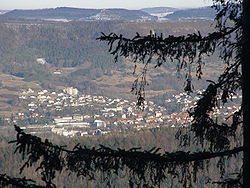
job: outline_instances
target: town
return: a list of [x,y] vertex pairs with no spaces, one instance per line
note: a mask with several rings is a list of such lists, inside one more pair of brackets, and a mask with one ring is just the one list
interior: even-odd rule
[[[138,107],[138,105],[134,102],[118,98],[114,98],[114,99],[103,96],[82,95],[76,88],[71,87],[67,87],[60,92],[44,90],[36,91],[29,88],[20,92],[19,101],[23,103],[26,109],[26,112],[19,112],[11,118],[4,118],[8,122],[12,122],[23,126],[21,127],[30,133],[49,132],[69,137],[77,136],[98,135],[107,134],[111,132],[126,130],[136,130],[161,127],[173,127],[186,126],[190,125],[192,118],[188,115],[188,110],[192,109],[201,95],[202,91],[198,90],[192,94],[188,94],[184,92],[174,95],[165,101],[166,105],[173,103],[175,106],[179,106],[179,110],[172,112],[166,107],[160,106],[151,101],[145,101],[143,105],[143,109]],[[214,109],[212,116],[217,118],[223,115],[228,115],[228,116],[239,109],[239,105],[232,104],[219,109]],[[241,97],[241,95],[235,95],[231,99],[236,100]],[[27,125],[27,119],[31,120]]]

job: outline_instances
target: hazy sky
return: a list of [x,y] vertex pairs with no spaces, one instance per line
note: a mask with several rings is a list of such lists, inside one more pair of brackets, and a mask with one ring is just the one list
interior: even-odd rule
[[33,9],[44,8],[67,7],[90,8],[121,8],[136,9],[148,7],[164,6],[177,7],[185,8],[186,7],[197,7],[206,6],[210,5],[212,0],[0,0],[0,9]]

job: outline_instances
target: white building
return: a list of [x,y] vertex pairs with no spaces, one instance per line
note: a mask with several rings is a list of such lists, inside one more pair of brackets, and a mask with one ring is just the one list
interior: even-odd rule
[[43,65],[48,63],[46,61],[45,58],[37,58],[37,60],[36,60],[38,64],[42,64]]
[[98,128],[101,127],[106,127],[106,123],[104,121],[100,120],[95,120],[93,124],[94,126]]
[[78,89],[76,88],[70,87],[68,87],[63,90],[63,91],[68,94],[71,95],[76,96],[78,93]]

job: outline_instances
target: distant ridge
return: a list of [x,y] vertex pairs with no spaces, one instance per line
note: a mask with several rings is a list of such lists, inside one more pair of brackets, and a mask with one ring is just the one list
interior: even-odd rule
[[139,9],[150,14],[159,14],[169,12],[174,12],[178,10],[179,10],[179,9],[171,7],[154,7],[150,8],[147,8]]
[[180,10],[175,11],[173,14],[170,14],[164,17],[164,18],[171,19],[214,19],[216,14],[216,12],[213,8],[209,7],[203,7],[199,8],[196,8]]
[[69,21],[74,20],[74,21],[81,20],[155,20],[158,18],[140,10],[114,9],[88,9],[74,8],[64,7],[60,7],[58,8],[41,9],[29,10],[13,10],[2,15],[0,15],[2,17],[9,18],[13,18],[18,19],[16,18],[29,19],[42,19],[40,20],[48,19],[69,20]]
[[155,16],[159,19],[157,20],[164,20],[166,19],[165,16],[169,15],[178,10],[178,9],[170,7],[153,7],[151,8],[146,8],[140,9],[145,12],[146,12],[151,15],[154,16]]
[[14,10],[6,12],[1,12],[0,17],[7,18],[20,19],[31,19],[46,20],[69,21],[92,20],[117,20],[140,21],[150,21],[172,19],[214,19],[215,15],[216,15],[216,11],[210,7],[206,7],[186,9],[180,9],[169,7],[159,7],[145,8],[138,10],[132,10],[116,8],[112,9],[111,8],[107,9],[86,9],[78,8],[62,7],[57,8],[40,9],[28,10]]
[[4,14],[10,11],[11,10],[0,10],[0,15],[3,14]]

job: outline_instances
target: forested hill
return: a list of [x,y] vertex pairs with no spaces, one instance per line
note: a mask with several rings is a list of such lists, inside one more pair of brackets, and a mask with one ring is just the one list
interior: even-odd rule
[[139,21],[154,21],[162,18],[167,19],[214,19],[216,11],[210,7],[206,7],[187,9],[178,9],[170,7],[158,7],[144,8],[139,10],[117,9],[119,8],[113,9],[87,9],[64,7],[57,8],[40,9],[28,10],[20,10],[18,9],[10,11],[4,11],[0,16],[1,18],[28,19],[48,20],[65,21],[81,21],[86,20],[84,21],[107,20],[116,20]]
[[[20,90],[21,84],[17,85],[15,80],[24,80],[31,87],[29,83],[37,82],[41,87],[49,89],[54,89],[58,86],[72,86],[77,88],[85,93],[97,94],[115,97],[129,97],[134,96],[130,94],[131,85],[137,76],[133,74],[134,64],[128,59],[124,60],[120,59],[124,63],[114,63],[113,57],[108,53],[108,45],[95,39],[101,35],[101,32],[108,34],[112,32],[131,38],[138,32],[143,35],[149,34],[152,29],[158,34],[162,33],[166,36],[171,35],[180,35],[195,32],[200,29],[202,35],[210,31],[211,21],[203,20],[193,22],[189,20],[179,21],[149,22],[108,21],[94,21],[60,22],[50,21],[2,19],[0,21],[0,65],[1,87],[10,90]],[[151,69],[148,79],[147,96],[154,96],[171,91],[182,90],[183,82],[176,78],[176,64],[172,64],[168,62],[160,69]],[[213,71],[206,71],[213,74],[217,68],[212,68]],[[1,78],[8,78],[13,78],[12,81],[9,79],[5,81]],[[43,65],[38,59],[44,59]],[[8,104],[10,99],[6,100]],[[206,78],[211,80],[212,77]],[[140,69],[136,72],[139,73]]]
[[176,11],[172,14],[168,14],[170,15],[165,16],[165,18],[170,19],[214,19],[216,14],[216,10],[210,7],[202,7],[200,8],[189,9],[179,10]]
[[0,47],[1,57],[0,55],[1,64],[15,61],[19,63],[28,62],[34,62],[38,58],[45,58],[49,64],[59,67],[74,67],[83,64],[88,61],[96,64],[98,58],[105,62],[108,60],[101,56],[112,57],[107,54],[108,49],[106,44],[96,40],[101,34],[101,32],[108,34],[112,32],[123,35],[127,37],[133,37],[137,32],[143,35],[149,34],[151,29],[158,34],[163,33],[164,36],[171,35],[179,35],[197,31],[198,30],[204,34],[208,32],[210,28],[210,21],[202,21],[197,22],[187,21],[146,22],[139,22],[113,21],[94,21],[90,22],[86,21],[71,22],[63,23],[65,22],[46,21],[26,20],[0,19]]
[[58,8],[43,9],[29,10],[14,10],[1,15],[1,17],[8,18],[15,18],[32,19],[36,19],[65,20],[72,21],[72,20],[76,21],[83,20],[156,20],[157,18],[143,11],[139,10],[116,9],[86,9],[74,8],[64,7],[60,7]]
[[178,10],[177,8],[167,7],[154,7],[150,8],[145,8],[141,9],[141,10],[146,12],[150,14],[157,14],[170,12],[174,12]]

